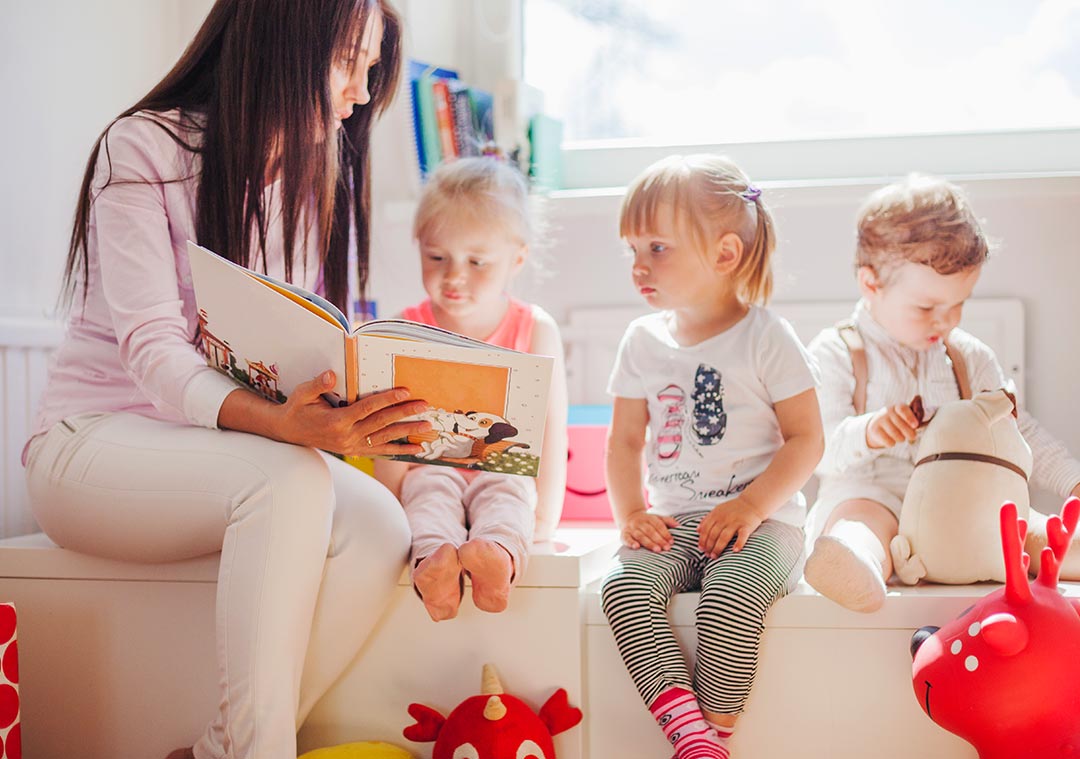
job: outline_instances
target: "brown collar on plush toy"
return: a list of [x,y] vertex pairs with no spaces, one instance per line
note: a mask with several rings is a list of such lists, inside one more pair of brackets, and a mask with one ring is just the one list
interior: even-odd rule
[[920,460],[914,465],[916,468],[924,464],[939,461],[952,461],[957,460],[987,463],[1002,467],[1014,472],[1021,476],[1026,482],[1028,478],[1024,470],[1012,462],[999,458],[983,454],[964,452],[943,452],[930,455]]

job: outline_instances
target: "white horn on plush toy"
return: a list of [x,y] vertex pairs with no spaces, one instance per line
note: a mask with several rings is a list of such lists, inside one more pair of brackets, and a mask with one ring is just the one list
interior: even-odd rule
[[485,706],[483,713],[484,718],[490,721],[497,721],[503,718],[507,713],[507,708],[498,695],[492,695],[488,700]]
[[481,695],[500,695],[505,692],[494,668],[492,664],[484,664],[482,670],[482,674]]

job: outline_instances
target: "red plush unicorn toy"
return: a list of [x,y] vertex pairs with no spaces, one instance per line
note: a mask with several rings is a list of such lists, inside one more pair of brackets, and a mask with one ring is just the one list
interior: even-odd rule
[[977,749],[980,759],[1056,759],[1080,756],[1080,601],[1063,597],[1057,587],[1060,568],[1080,517],[1080,500],[1072,498],[1064,504],[1061,517],[1051,516],[1047,526],[1048,546],[1043,549],[1038,577],[1030,585],[1027,576],[1029,556],[1022,551],[1027,526],[1011,502],[1001,508],[1000,523],[1006,571],[1006,586],[991,593],[943,628],[923,627],[912,638],[914,690],[925,712],[939,725],[965,739]]
[[560,688],[542,706],[538,715],[521,700],[504,693],[492,666],[486,664],[483,669],[481,695],[471,697],[459,704],[446,718],[436,710],[419,704],[410,704],[408,712],[417,722],[404,729],[404,737],[415,742],[435,742],[431,759],[556,759],[552,736],[576,726],[582,719],[582,711],[569,705],[566,691]]

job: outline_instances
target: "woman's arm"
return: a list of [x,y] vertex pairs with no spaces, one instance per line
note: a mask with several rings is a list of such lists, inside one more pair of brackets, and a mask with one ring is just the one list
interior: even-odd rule
[[[155,407],[169,417],[200,426],[215,427],[220,402],[236,387],[233,382],[209,367],[193,345],[193,334],[183,306],[193,298],[189,285],[181,282],[177,272],[187,270],[186,263],[179,260],[171,238],[175,227],[183,230],[189,220],[171,218],[174,213],[190,214],[189,209],[174,209],[167,201],[167,192],[182,175],[182,151],[157,122],[134,115],[117,121],[104,136],[92,186],[91,243],[96,249],[100,292],[105,312],[89,311],[86,318],[114,333],[120,360],[128,375]],[[193,184],[185,181],[182,185],[194,193]]]
[[541,465],[537,483],[538,496],[536,514],[535,542],[547,541],[552,538],[560,520],[566,492],[567,458],[568,441],[567,429],[568,396],[563,345],[557,324],[551,316],[539,309],[533,309],[536,316],[530,353],[553,356],[555,360],[549,394],[549,399],[541,457]]

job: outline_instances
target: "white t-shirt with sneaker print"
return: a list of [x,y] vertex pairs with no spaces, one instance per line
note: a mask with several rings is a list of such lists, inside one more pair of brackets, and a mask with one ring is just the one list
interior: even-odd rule
[[[817,369],[788,322],[763,307],[752,306],[746,316],[732,327],[691,347],[680,346],[670,332],[667,313],[654,313],[632,321],[622,339],[607,390],[612,396],[647,400],[648,417],[646,456],[648,499],[654,513],[673,516],[707,510],[739,494],[765,469],[784,441],[773,405],[818,385]],[[799,491],[771,517],[801,527],[805,519],[805,499]]]

